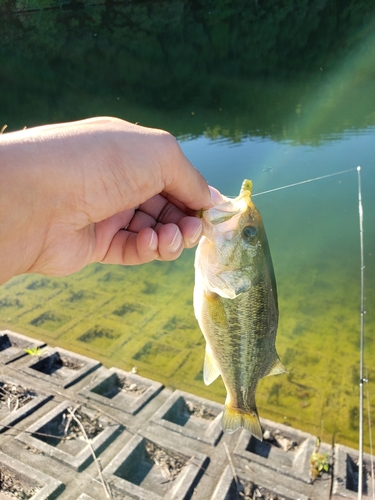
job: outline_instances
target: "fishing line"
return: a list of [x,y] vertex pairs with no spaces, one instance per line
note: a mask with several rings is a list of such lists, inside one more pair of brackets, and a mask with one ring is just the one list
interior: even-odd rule
[[298,182],[290,184],[276,188],[253,194],[252,197],[262,195],[281,190],[300,185],[320,180],[347,173],[352,172],[356,170],[355,168],[351,168],[353,169],[349,169],[329,174],[313,178]]
[[359,448],[358,481],[358,500],[362,500],[363,484],[363,384],[368,381],[364,377],[364,317],[365,313],[364,304],[364,255],[363,232],[363,213],[361,189],[361,167],[357,166],[358,180],[358,200],[359,218],[360,240],[360,264],[361,272],[360,276],[361,282],[360,292],[361,296],[360,307],[360,368],[359,393],[360,391],[359,400]]

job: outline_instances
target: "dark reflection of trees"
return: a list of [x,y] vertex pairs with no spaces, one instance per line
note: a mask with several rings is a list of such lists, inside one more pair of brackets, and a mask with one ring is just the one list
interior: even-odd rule
[[[362,128],[375,123],[375,104],[367,102],[367,94],[375,95],[374,68],[370,67],[353,95],[347,90],[346,99],[355,100],[349,115],[347,103],[338,101],[335,111],[314,125],[300,121],[312,109],[314,99],[327,88],[343,60],[365,41],[371,33],[375,4],[366,0],[349,0],[344,3],[333,0],[239,0],[173,0],[121,4],[109,2],[101,6],[81,9],[76,1],[67,4],[60,0],[60,8],[38,12],[11,12],[13,2],[0,0],[0,29],[2,41],[0,48],[0,125],[7,122],[12,129],[44,122],[75,119],[96,114],[112,114],[153,126],[165,127],[176,134],[226,136],[236,141],[249,134],[314,143],[321,135],[338,134],[348,127]],[[30,8],[41,3],[34,0],[20,0],[16,5]]]

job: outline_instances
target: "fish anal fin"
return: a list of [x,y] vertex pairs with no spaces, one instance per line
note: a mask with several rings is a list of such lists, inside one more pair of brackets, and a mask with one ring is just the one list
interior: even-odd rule
[[274,362],[275,363],[272,363],[267,372],[265,375],[266,376],[276,375],[284,373],[288,373],[287,369],[285,368],[279,358],[277,357]]
[[222,428],[225,433],[230,434],[241,428],[247,429],[251,434],[261,441],[263,440],[263,434],[258,415],[256,410],[252,411],[245,412],[245,411],[233,408],[228,405],[225,405],[222,420]]
[[210,385],[220,374],[220,372],[216,366],[214,362],[210,353],[206,348],[204,364],[203,376],[204,382],[206,385]]

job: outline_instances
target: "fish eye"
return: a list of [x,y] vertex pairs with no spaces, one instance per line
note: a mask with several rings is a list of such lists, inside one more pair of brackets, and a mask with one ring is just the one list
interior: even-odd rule
[[243,229],[242,234],[242,235],[246,240],[251,241],[252,241],[257,234],[257,229],[253,226],[247,226]]

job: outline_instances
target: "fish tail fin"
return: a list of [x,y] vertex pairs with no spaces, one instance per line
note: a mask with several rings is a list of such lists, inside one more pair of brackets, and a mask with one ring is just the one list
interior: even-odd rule
[[263,432],[260,423],[258,414],[256,408],[252,411],[245,411],[236,409],[226,404],[224,410],[222,419],[222,423],[223,431],[229,434],[235,432],[237,429],[242,428],[246,429],[259,440],[262,441],[263,437]]

